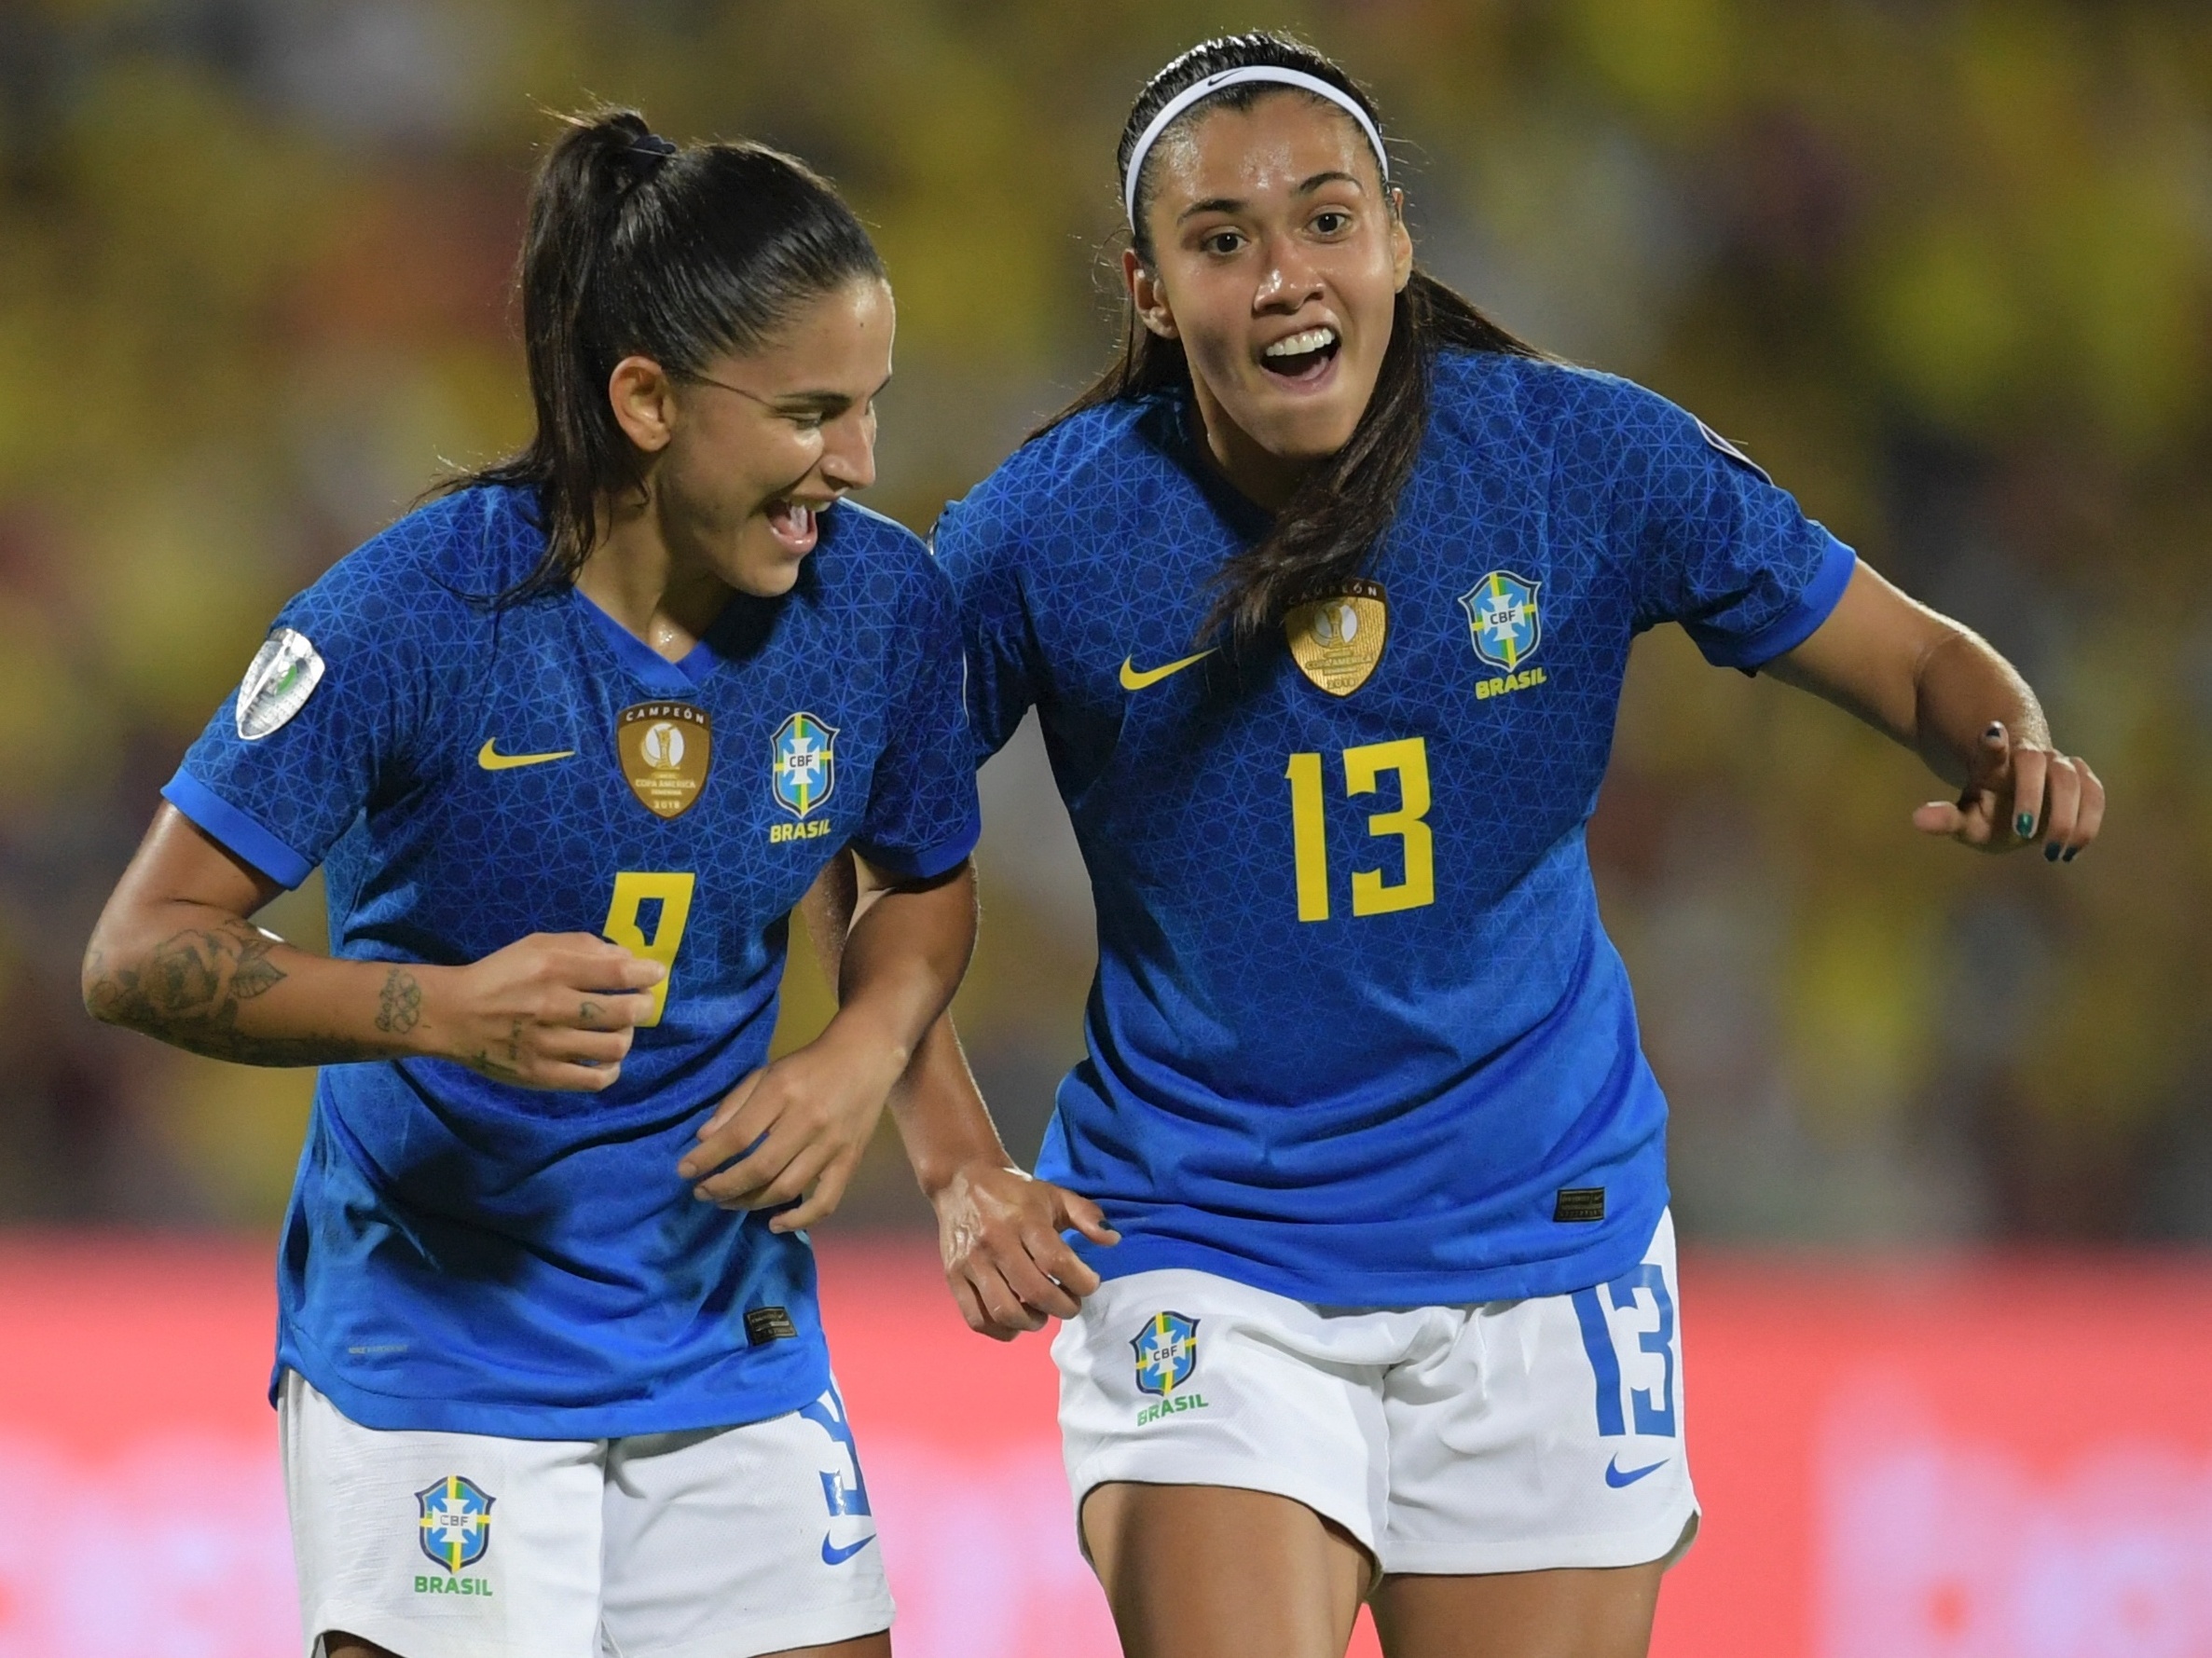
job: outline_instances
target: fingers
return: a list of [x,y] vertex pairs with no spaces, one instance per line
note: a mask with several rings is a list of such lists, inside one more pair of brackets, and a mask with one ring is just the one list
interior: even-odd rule
[[812,1193],[798,1207],[774,1216],[769,1223],[769,1231],[780,1234],[798,1231],[817,1224],[833,1213],[841,1201],[858,1161],[857,1156],[834,1158],[813,1185]]
[[[1120,1242],[1120,1235],[1106,1220],[1103,1210],[1091,1199],[1055,1187],[1060,1193],[1060,1227],[1072,1227],[1092,1241],[1105,1245],[1112,1245]],[[1091,1280],[1091,1286],[1079,1290],[1079,1294],[1088,1295],[1096,1286],[1096,1276],[1085,1266],[1081,1269]],[[1080,1259],[1068,1251],[1069,1257],[1081,1267]]]
[[1045,1315],[1028,1307],[996,1267],[977,1262],[965,1268],[964,1276],[986,1317],[989,1330],[1005,1331],[1007,1340],[1013,1335],[1041,1329],[1047,1321]]
[[1002,1342],[1011,1341],[1021,1331],[998,1325],[984,1309],[974,1289],[963,1276],[948,1276],[948,1283],[958,1309],[970,1329]]
[[1946,801],[1927,802],[1911,815],[1915,828],[1922,832],[1935,837],[1951,838],[1960,834],[1966,823],[1965,813],[1954,802]]
[[752,1094],[765,1072],[763,1068],[749,1073],[724,1097],[708,1121],[697,1131],[696,1137],[703,1143],[720,1132],[740,1111]]
[[2075,760],[2073,763],[2080,775],[2081,794],[2072,834],[2061,859],[2069,862],[2093,843],[2100,830],[2106,806],[2106,792],[2103,785],[2085,761]]
[[2064,756],[2051,756],[2046,770],[2041,829],[2046,861],[2056,862],[2062,857],[2077,826],[2081,789],[2081,777],[2075,762]]
[[650,995],[639,993],[583,993],[575,995],[576,1010],[571,1023],[578,1029],[599,1031],[628,1031],[651,1017],[653,1002]]
[[2011,788],[1996,790],[2009,802],[2011,815],[2007,825],[2012,840],[2023,844],[2035,841],[2039,824],[2044,815],[2045,791],[2052,757],[2047,750],[2032,747],[2016,747],[2010,756]]

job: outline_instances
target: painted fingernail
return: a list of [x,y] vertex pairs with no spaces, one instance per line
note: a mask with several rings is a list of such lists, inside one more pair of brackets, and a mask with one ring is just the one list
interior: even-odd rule
[[2059,861],[2064,855],[2061,847],[2056,843],[2052,843],[2046,846],[2044,854],[2047,862],[2055,863]]
[[2001,722],[1992,722],[1985,731],[1984,737],[1985,741],[2000,741],[2004,733],[2004,729]]
[[2015,817],[2015,834],[2022,840],[2032,839],[2035,826],[2035,818],[2031,814],[2022,813]]
[[2069,863],[2074,861],[2080,850],[2079,848],[2069,848],[2063,853],[2062,862]]

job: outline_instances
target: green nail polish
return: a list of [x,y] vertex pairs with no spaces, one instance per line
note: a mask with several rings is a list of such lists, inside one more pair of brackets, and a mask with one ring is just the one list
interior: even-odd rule
[[2035,820],[2033,815],[2023,813],[2017,815],[2015,822],[2015,831],[2018,838],[2025,840],[2032,838],[2035,827]]
[[2078,854],[2080,848],[2069,848],[2063,855],[2062,861],[2069,863],[2074,860]]

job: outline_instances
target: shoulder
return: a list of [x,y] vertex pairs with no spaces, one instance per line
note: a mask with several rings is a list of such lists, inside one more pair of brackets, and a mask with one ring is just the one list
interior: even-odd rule
[[1064,418],[1025,442],[963,499],[948,503],[932,536],[938,554],[956,581],[975,565],[1057,536],[1079,535],[1098,523],[1100,509],[1116,498],[1133,470],[1150,470],[1164,459],[1143,430],[1147,414],[1155,412],[1151,401],[1133,399],[1092,406]]
[[418,506],[344,557],[294,602],[339,624],[349,622],[409,628],[449,628],[489,615],[491,599],[529,574],[543,552],[543,541],[525,492],[502,486],[478,486],[458,490]]
[[1450,349],[1439,354],[1435,371],[1434,420],[1439,433],[1476,439],[1504,428],[1550,453],[1558,465],[1612,474],[1625,468],[1644,472],[1656,463],[1705,467],[1717,457],[1765,477],[1748,457],[1685,409],[1656,391],[1620,376],[1555,360]]
[[898,521],[851,500],[842,500],[821,516],[821,542],[809,561],[819,595],[831,603],[911,603],[918,596],[941,591],[943,582],[924,539]]

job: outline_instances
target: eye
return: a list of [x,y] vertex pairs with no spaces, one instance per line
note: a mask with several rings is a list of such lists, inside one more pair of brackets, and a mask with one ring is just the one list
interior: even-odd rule
[[820,432],[824,425],[824,417],[817,413],[795,414],[789,417],[795,429],[802,433],[813,433]]
[[1317,233],[1324,236],[1337,236],[1350,229],[1353,222],[1351,213],[1344,210],[1332,208],[1321,210],[1312,220],[1312,226]]
[[1236,230],[1225,228],[1209,233],[1201,240],[1200,246],[1206,253],[1221,256],[1232,255],[1243,243],[1242,233]]

